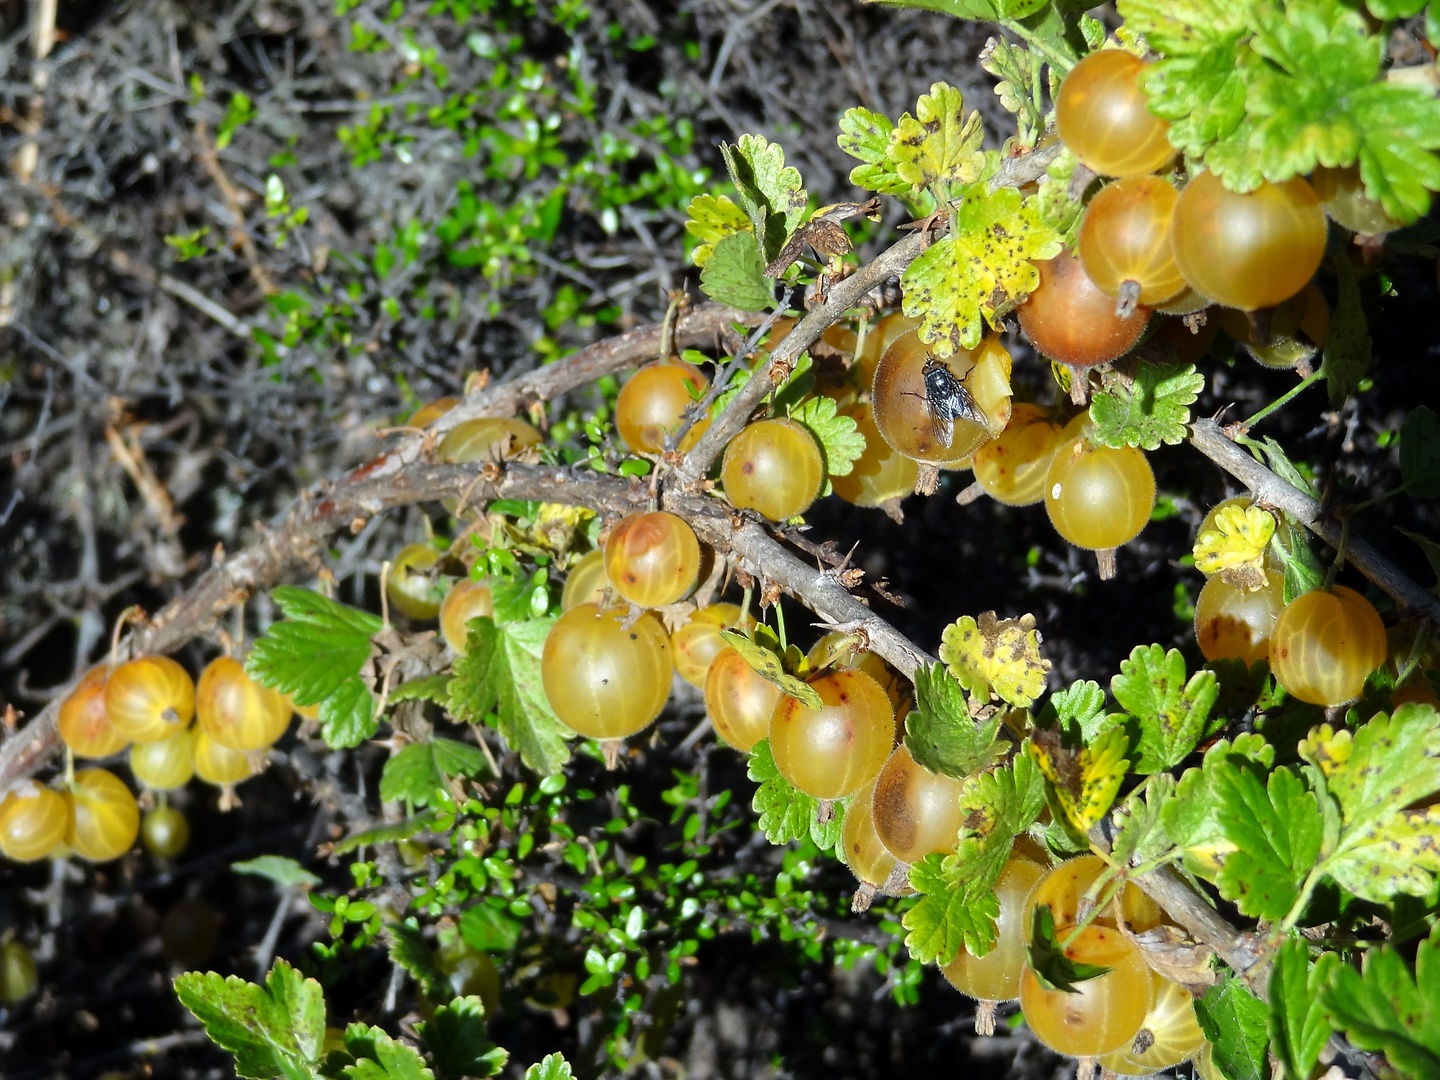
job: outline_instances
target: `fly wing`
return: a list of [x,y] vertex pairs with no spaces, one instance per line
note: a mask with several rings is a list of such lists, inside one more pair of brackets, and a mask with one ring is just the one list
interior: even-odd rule
[[932,407],[930,411],[933,429],[937,438],[944,447],[948,448],[952,445],[954,433],[953,419],[948,409],[936,409]]

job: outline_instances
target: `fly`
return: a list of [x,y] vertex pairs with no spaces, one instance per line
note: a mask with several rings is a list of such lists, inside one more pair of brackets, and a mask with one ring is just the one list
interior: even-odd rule
[[922,370],[926,389],[926,401],[936,435],[943,446],[949,448],[952,444],[954,432],[953,420],[963,419],[982,426],[988,426],[988,420],[961,379],[957,379],[947,367],[932,356],[927,359]]

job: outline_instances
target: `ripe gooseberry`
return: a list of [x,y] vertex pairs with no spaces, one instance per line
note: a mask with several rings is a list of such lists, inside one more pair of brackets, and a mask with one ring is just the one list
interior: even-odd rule
[[820,696],[821,704],[817,709],[782,693],[770,718],[769,739],[776,766],[791,785],[817,799],[844,799],[879,773],[895,744],[896,728],[892,703],[875,679],[860,670],[841,668],[810,680],[809,686]]
[[1224,573],[1209,577],[1196,600],[1195,635],[1202,654],[1208,660],[1237,659],[1248,666],[1261,659],[1268,659],[1275,625],[1284,606],[1284,575],[1274,569],[1265,571],[1265,584],[1253,591],[1231,582]]
[[1025,506],[1040,502],[1044,498],[1046,473],[1061,438],[1062,427],[1050,421],[1046,410],[1037,405],[1022,402],[1014,405],[1010,421],[999,437],[975,450],[972,465],[975,480],[988,495],[1004,505]]
[[578,605],[562,615],[548,633],[542,652],[541,673],[545,694],[559,721],[584,736],[604,740],[620,739],[645,729],[658,717],[668,699],[673,674],[669,640],[658,618],[648,611],[627,628],[628,609],[620,606],[602,610],[592,603]]
[[531,423],[512,417],[481,417],[461,422],[447,432],[437,448],[437,456],[443,462],[458,464],[505,458],[524,448],[540,445],[544,440],[543,436]]
[[965,781],[940,773],[935,773],[915,761],[908,748],[902,743],[894,749],[876,778],[872,808],[874,826],[883,844],[901,862],[912,865],[929,853],[953,853],[963,819],[960,797]]
[[106,685],[105,706],[112,725],[120,734],[134,742],[149,742],[164,739],[191,722],[195,709],[195,687],[191,676],[178,662],[167,656],[141,656],[114,668]]
[[142,818],[140,834],[143,845],[150,854],[160,858],[175,859],[188,847],[190,832],[188,821],[184,813],[177,808],[162,804],[147,812]]
[[859,882],[874,889],[883,888],[897,868],[899,861],[883,843],[876,829],[872,810],[876,779],[872,779],[860,787],[846,811],[842,825],[841,845],[846,862]]
[[1360,594],[1342,585],[1329,590],[1315,590],[1295,598],[1280,614],[1271,637],[1270,662],[1272,673],[1289,694],[1305,702],[1328,707],[1342,704],[1361,696],[1366,678],[1385,661],[1387,649],[1384,625],[1374,606]]
[[193,753],[194,728],[186,728],[177,731],[168,738],[154,742],[135,744],[130,750],[129,763],[136,780],[145,787],[157,791],[177,790],[187,784],[194,774]]
[[458,580],[450,588],[440,606],[439,620],[442,636],[456,653],[465,654],[468,638],[468,625],[471,619],[493,615],[494,605],[492,590],[488,580],[475,580],[466,578]]
[[1343,227],[1363,235],[1380,235],[1402,227],[1402,223],[1391,217],[1377,200],[1370,198],[1366,192],[1357,166],[1350,166],[1342,168],[1317,167],[1309,180],[1323,206],[1326,215]]
[[722,630],[734,628],[742,622],[742,613],[739,606],[725,601],[708,605],[695,612],[680,626],[671,633],[670,638],[676,672],[687,682],[694,686],[703,688],[710,665],[718,654],[728,646],[720,634]]
[[61,704],[57,719],[57,729],[60,737],[78,758],[100,758],[107,757],[124,749],[129,740],[113,727],[105,707],[105,694],[110,668],[102,664],[90,669]]
[[80,857],[93,862],[103,862],[117,858],[133,847],[139,831],[139,811],[133,794],[121,779],[106,769],[93,768],[77,771],[67,793],[73,815],[64,841]]
[[[1137,947],[1116,929],[1092,924],[1081,929],[1063,953],[1074,962],[1109,967],[1108,973],[1075,984],[1076,992],[1046,989],[1028,966],[1022,974],[1019,998],[1027,1023],[1040,1041],[1058,1053],[1079,1057],[1094,1057],[1126,1045],[1136,1036],[1149,1010],[1153,989],[1151,973]],[[1063,942],[1071,935],[1073,927],[1056,927],[1056,938]]]
[[1087,275],[1079,257],[1069,252],[1063,252],[1054,258],[1035,264],[1039,273],[1039,283],[1017,310],[1017,317],[1027,338],[1045,356],[1073,367],[1088,367],[1112,360],[1126,353],[1141,337],[1151,313],[1149,307],[1139,303],[1127,317],[1117,317],[1115,299],[1098,288]]
[[1187,286],[1170,250],[1170,222],[1179,194],[1167,180],[1156,176],[1143,175],[1123,178],[1104,187],[1087,205],[1076,248],[1087,277],[1105,294],[1118,298],[1128,282],[1133,287],[1128,299],[1152,306],[1173,298]]
[[1143,452],[1134,446],[1116,448],[1092,445],[1087,434],[1083,432],[1057,448],[1046,475],[1045,502],[1050,521],[1061,537],[1078,547],[1100,551],[1117,548],[1138,536],[1151,516],[1156,494],[1154,474]]
[[613,527],[605,543],[604,556],[606,576],[614,588],[624,599],[643,607],[662,607],[677,602],[694,586],[700,568],[701,550],[694,531],[684,519],[665,511],[629,514]]
[[253,764],[249,753],[231,749],[218,742],[203,730],[196,730],[192,744],[192,757],[195,774],[205,783],[224,788],[230,787],[247,779],[258,771]]
[[458,403],[459,399],[452,396],[445,396],[421,405],[412,413],[407,422],[408,426],[419,429],[426,429],[437,419],[449,411]]
[[835,493],[843,500],[855,506],[874,507],[910,494],[914,489],[918,474],[916,462],[893,448],[883,439],[875,423],[872,405],[868,402],[852,404],[841,410],[839,414],[851,417],[855,421],[858,433],[865,439],[866,448],[860,458],[854,461],[848,474],[833,477],[831,481]]
[[441,554],[429,544],[417,543],[404,546],[392,560],[385,584],[387,598],[391,605],[410,618],[420,621],[436,618],[446,587],[435,571]]
[[715,656],[708,668],[703,689],[706,710],[719,737],[732,748],[747,753],[768,734],[770,719],[781,694],[779,687],[756,672],[733,647],[726,645]]
[[1200,1050],[1205,1040],[1196,1018],[1193,995],[1181,985],[1154,972],[1152,982],[1152,1004],[1137,1035],[1127,1044],[1102,1056],[1099,1065],[1119,1075],[1148,1075],[1184,1062]]
[[[1080,855],[1049,868],[1035,884],[1025,900],[1022,921],[1022,931],[1027,944],[1031,939],[1033,910],[1038,903],[1050,907],[1056,925],[1072,925],[1085,918],[1099,897],[1091,894],[1095,882],[1108,867],[1104,860],[1094,855]],[[1117,928],[1122,918],[1126,927],[1135,932],[1142,932],[1159,925],[1163,920],[1163,912],[1153,900],[1128,880],[1118,894],[1120,906],[1118,916],[1113,898],[1095,917],[1094,925]],[[1111,885],[1104,891],[1114,891]]]
[[997,917],[997,935],[994,947],[982,957],[975,957],[962,947],[951,962],[942,966],[941,971],[947,981],[959,991],[976,999],[995,1002],[1012,1000],[1019,995],[1021,977],[1026,961],[1025,939],[1022,924],[1026,897],[1046,869],[1039,864],[1022,858],[1010,858],[994,886],[999,909]]
[[570,568],[562,592],[561,607],[563,613],[582,603],[602,603],[605,592],[609,585],[604,566],[604,553],[602,549],[588,552]]
[[1227,190],[1215,173],[1201,172],[1181,192],[1172,220],[1172,246],[1175,259],[1188,284],[1217,303],[1246,311],[1275,306],[1301,290],[1311,279],[1323,258],[1326,240],[1326,219],[1315,192],[1301,176],[1279,184],[1264,183],[1248,195]]
[[[709,385],[707,377],[697,368],[687,363],[657,362],[642,367],[624,384],[617,398],[615,413],[616,428],[623,442],[633,452],[655,455],[664,452],[666,440],[682,423],[685,413],[705,392]],[[687,440],[698,437],[709,424],[709,416],[699,418],[687,433]]]
[[820,447],[805,426],[787,418],[774,418],[746,425],[727,445],[722,458],[721,480],[727,499],[737,508],[754,510],[770,521],[783,521],[804,513],[819,495],[825,478],[825,463]]
[[[914,330],[897,337],[884,352],[876,368],[871,398],[875,425],[883,439],[898,452],[917,461],[947,465],[965,460],[974,450],[997,435],[1009,420],[1011,409],[1011,357],[996,337],[987,337],[973,350],[960,350],[944,361],[938,360]],[[985,419],[983,424],[967,417],[940,417],[932,406],[926,378],[927,364],[940,364],[947,383],[956,384]]]
[[241,662],[233,657],[221,656],[211,661],[203,671],[197,687],[197,725],[223,746],[239,751],[259,750],[274,744],[288,729],[292,707],[283,694],[250,678]]
[[1061,140],[1085,165],[1100,175],[1126,176],[1155,172],[1175,154],[1168,140],[1168,122],[1148,112],[1146,96],[1137,82],[1149,65],[1140,58],[1119,49],[1105,49],[1089,55],[1074,66],[1062,82],[1056,101],[1056,122]]
[[0,801],[0,852],[16,862],[32,862],[48,856],[63,842],[70,823],[70,808],[63,795],[53,789],[32,783],[12,790]]

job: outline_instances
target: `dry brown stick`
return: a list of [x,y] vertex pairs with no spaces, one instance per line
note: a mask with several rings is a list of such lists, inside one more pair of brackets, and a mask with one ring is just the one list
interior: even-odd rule
[[1285,511],[1336,550],[1344,543],[1346,561],[1393,599],[1401,609],[1423,616],[1440,626],[1440,599],[1401,573],[1370,544],[1352,535],[1345,536],[1341,525],[1327,517],[1317,501],[1286,482],[1226,436],[1220,426],[1212,420],[1204,419],[1192,423],[1190,441],[1193,446],[1246,486],[1258,502]]
[[25,125],[26,129],[25,138],[18,150],[14,164],[14,172],[21,185],[29,185],[39,162],[39,132],[43,122],[45,93],[48,85],[48,72],[43,63],[52,50],[55,42],[57,0],[35,0],[31,25],[31,49],[34,62],[31,74],[32,95],[26,106]]
[[246,227],[245,214],[238,193],[223,170],[209,137],[207,128],[203,120],[197,120],[193,130],[198,149],[199,160],[207,173],[219,189],[232,216],[231,238],[241,249],[253,280],[266,297],[279,291],[261,263],[256,246]]

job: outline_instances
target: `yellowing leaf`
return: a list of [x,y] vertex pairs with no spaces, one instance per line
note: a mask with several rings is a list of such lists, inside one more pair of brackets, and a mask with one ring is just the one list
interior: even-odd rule
[[916,115],[904,114],[890,136],[889,156],[895,163],[895,172],[916,187],[927,187],[942,180],[967,184],[977,180],[986,164],[980,149],[984,134],[978,111],[965,116],[962,91],[938,81],[917,101]]
[[703,242],[692,252],[692,260],[697,267],[704,267],[712,254],[715,243],[727,236],[740,232],[753,231],[753,226],[746,212],[727,196],[698,195],[692,200],[687,209],[686,231]]
[[919,335],[941,359],[961,349],[975,348],[981,338],[984,321],[997,328],[999,318],[1038,286],[1038,272],[1032,262],[1056,256],[1060,249],[1059,234],[1042,219],[1038,200],[1023,201],[1018,191],[1008,187],[991,192],[983,181],[967,187],[954,207],[953,233],[934,243],[909,266],[901,278],[904,314],[921,320]]
[[1044,691],[1050,663],[1042,658],[1040,652],[1041,638],[1032,615],[1001,621],[993,611],[981,614],[978,621],[967,616],[945,628],[940,655],[950,673],[971,693],[982,693],[1020,708],[1028,708]]
[[[822,704],[819,694],[802,679],[787,671],[786,659],[793,661],[788,665],[793,668],[796,660],[803,663],[803,658],[793,646],[786,650],[786,657],[737,631],[724,629],[720,635],[725,642],[736,649],[751,668],[790,696],[798,699],[810,708],[820,708]],[[794,650],[795,656],[788,655]]]
[[1051,786],[1056,802],[1073,828],[1082,835],[1102,819],[1112,806],[1120,785],[1129,769],[1126,754],[1128,739],[1123,728],[1113,727],[1104,732],[1090,745],[1077,752],[1063,746],[1057,729],[1038,730],[1032,734],[1029,747],[1042,773]]
[[1264,552],[1275,532],[1276,526],[1275,518],[1270,512],[1255,506],[1245,507],[1234,505],[1222,507],[1216,514],[1211,527],[1197,537],[1193,550],[1196,567],[1208,576],[1224,571],[1247,569],[1258,571],[1263,569]]

